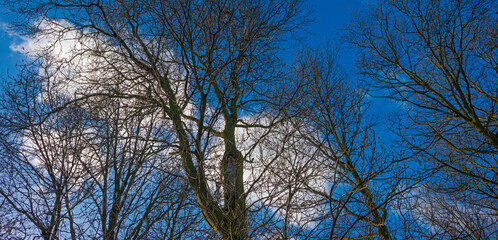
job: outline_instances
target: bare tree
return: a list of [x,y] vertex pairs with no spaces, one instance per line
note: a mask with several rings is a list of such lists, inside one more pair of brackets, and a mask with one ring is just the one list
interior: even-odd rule
[[[48,239],[75,239],[98,238],[106,239],[181,238],[185,236],[203,236],[206,226],[198,223],[201,215],[192,202],[192,196],[184,178],[180,174],[179,159],[168,154],[172,140],[170,127],[164,125],[165,121],[157,121],[158,113],[142,107],[138,110],[128,101],[101,96],[97,96],[68,105],[69,100],[65,97],[67,88],[59,84],[59,79],[67,76],[67,72],[60,69],[56,71],[50,66],[28,65],[20,75],[12,79],[2,95],[1,115],[2,139],[2,163],[0,193],[6,216],[11,217],[15,222],[5,220],[5,228],[1,232],[9,238],[24,238],[38,236]],[[187,229],[197,230],[199,233],[185,233]],[[161,237],[153,235],[160,227]]]
[[367,114],[368,105],[364,98],[366,94],[365,89],[354,85],[352,81],[348,81],[346,75],[337,63],[337,53],[327,49],[306,49],[299,56],[294,71],[295,76],[301,89],[298,94],[297,101],[289,108],[289,112],[293,117],[299,133],[299,137],[316,149],[310,152],[309,156],[319,163],[314,167],[319,169],[325,180],[326,186],[318,186],[314,184],[305,184],[308,189],[325,203],[327,214],[323,214],[322,218],[327,219],[325,226],[328,230],[327,238],[331,239],[356,238],[378,236],[382,239],[393,239],[387,223],[388,205],[403,189],[399,187],[402,180],[394,170],[400,160],[392,155],[387,143],[379,143],[379,137],[375,135],[373,128],[374,121]]
[[[449,193],[454,197],[465,199],[472,195],[473,204],[486,208],[496,214],[497,193],[498,187],[497,177],[498,121],[497,117],[498,91],[497,53],[498,47],[496,43],[497,26],[496,1],[376,1],[365,13],[358,15],[348,29],[346,39],[361,52],[359,63],[363,74],[368,77],[374,79],[373,85],[379,88],[383,94],[401,104],[399,113],[406,110],[407,114],[400,118],[402,126],[397,132],[406,142],[420,160],[418,172],[429,169],[438,172],[428,186],[440,193]],[[462,231],[474,232],[469,221],[465,226],[450,226],[454,223],[447,222],[447,228],[470,228]],[[451,201],[446,203],[455,207],[468,206],[466,203],[460,206]],[[473,207],[461,212],[473,212]],[[438,202],[447,198],[437,197]]]
[[[186,229],[202,229],[202,224],[198,226],[193,226],[200,217],[200,212],[187,205],[193,204],[189,202],[190,192],[188,186],[184,180],[179,174],[179,162],[176,158],[169,155],[171,140],[171,129],[167,126],[162,125],[158,118],[157,114],[145,108],[134,109],[129,107],[123,99],[115,99],[107,97],[88,99],[86,107],[92,118],[88,119],[90,123],[85,136],[85,151],[79,163],[84,170],[84,181],[89,185],[86,189],[88,196],[87,200],[82,203],[84,210],[83,214],[93,235],[103,239],[136,239],[151,238],[152,228],[162,227],[165,235],[173,239],[182,238]],[[189,218],[182,221],[181,218]]]
[[82,111],[76,108],[68,108],[47,118],[46,113],[55,107],[60,99],[52,95],[52,91],[42,91],[41,78],[37,76],[37,69],[26,68],[16,81],[3,91],[1,123],[2,133],[2,161],[0,194],[4,207],[12,210],[9,215],[18,220],[16,231],[9,233],[9,237],[14,236],[25,238],[38,235],[45,239],[58,239],[63,236],[67,236],[72,239],[76,239],[76,235],[81,233],[76,225],[73,211],[85,196],[81,170],[77,165],[78,160],[81,156],[82,146]]
[[[248,209],[246,203],[247,194],[244,182],[244,167],[248,156],[239,149],[241,144],[236,137],[236,128],[256,128],[271,129],[279,114],[266,114],[271,117],[264,125],[257,122],[265,111],[263,106],[274,89],[268,84],[279,80],[280,70],[276,53],[285,33],[294,32],[305,20],[301,1],[296,0],[274,1],[235,1],[217,0],[213,1],[185,0],[180,1],[158,0],[154,1],[92,1],[84,3],[80,1],[38,1],[34,2],[10,1],[11,5],[20,13],[43,18],[47,21],[51,19],[64,19],[69,25],[60,24],[46,33],[59,35],[76,28],[80,34],[104,43],[93,45],[82,41],[83,48],[78,54],[88,54],[104,63],[93,68],[111,70],[138,88],[143,88],[144,92],[119,92],[116,96],[147,100],[149,104],[161,108],[166,120],[170,122],[175,133],[177,154],[180,158],[185,176],[198,201],[198,205],[208,225],[224,239],[246,239],[249,231],[247,220]],[[212,187],[220,180],[223,193],[221,199]],[[250,114],[257,117],[256,121],[242,121]],[[102,85],[105,78],[94,77]],[[28,20],[29,30],[33,29],[33,23]],[[17,26],[26,26],[25,22]]]

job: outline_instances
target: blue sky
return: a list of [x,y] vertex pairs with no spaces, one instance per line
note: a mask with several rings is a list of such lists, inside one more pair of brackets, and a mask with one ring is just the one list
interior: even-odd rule
[[[350,20],[354,11],[361,8],[366,5],[367,0],[350,0],[346,1],[340,0],[307,0],[304,2],[313,8],[313,17],[315,18],[315,22],[307,26],[306,29],[309,33],[307,36],[307,45],[316,46],[327,42],[336,40],[339,33],[339,29]],[[5,77],[8,72],[12,74],[15,72],[15,65],[21,60],[21,56],[10,49],[10,45],[14,42],[20,40],[13,36],[9,35],[5,30],[8,21],[10,16],[3,11],[0,10],[1,13],[0,18],[1,29],[0,30],[0,56],[2,56],[2,62],[0,65],[0,77]],[[350,68],[353,63],[352,53],[342,53],[341,57],[344,66],[349,66]]]
[[[305,4],[312,8],[314,21],[305,27],[304,37],[306,41],[304,44],[308,46],[315,47],[330,43],[337,45],[340,41],[339,37],[341,30],[352,18],[354,12],[366,7],[369,0],[350,0],[346,1],[340,0],[305,0]],[[19,43],[21,39],[5,31],[7,27],[7,23],[12,16],[6,13],[5,10],[0,9],[0,39],[0,56],[2,56],[2,61],[0,65],[0,80],[9,74],[12,75],[16,73],[16,64],[19,64],[22,59],[21,55],[11,50],[10,46],[14,43]],[[344,69],[349,70],[351,80],[355,81],[360,78],[355,74],[354,64],[355,58],[355,53],[351,51],[341,51],[339,57],[340,63]],[[384,100],[378,99],[372,99],[370,109],[376,116],[387,114],[392,106]],[[293,56],[292,49],[289,52],[283,53],[283,57],[288,57],[288,61],[292,61]]]
[[351,20],[353,12],[360,9],[365,6],[367,1],[363,0],[350,0],[346,1],[334,0],[307,0],[306,2],[312,7],[314,16],[316,21],[307,28],[316,35],[316,39],[310,40],[313,42],[322,42],[335,39],[339,33],[340,28],[342,27]]
[[[370,0],[350,0],[346,1],[340,0],[305,0],[305,4],[312,8],[314,21],[305,27],[304,37],[306,41],[304,44],[313,47],[317,47],[329,43],[333,44],[337,47],[341,47],[339,37],[341,30],[353,17],[353,13],[366,7]],[[13,52],[10,47],[14,43],[18,43],[22,40],[14,35],[6,33],[7,23],[10,16],[0,9],[0,23],[0,56],[2,56],[2,61],[0,65],[0,81],[8,75],[6,74],[14,75],[16,72],[16,64],[21,63],[22,57],[19,53]],[[391,101],[383,99],[374,99],[370,98],[370,111],[374,118],[387,116],[396,107]],[[349,77],[353,82],[359,80],[359,76],[355,74],[356,70],[354,65],[355,59],[355,53],[352,51],[341,51],[339,57],[339,62],[341,66],[349,72]],[[282,53],[284,57],[288,57],[287,61],[291,62],[293,59],[293,51],[289,49],[289,52]],[[389,131],[381,124],[378,129],[385,137]]]
[[0,38],[0,55],[2,58],[2,62],[0,65],[0,76],[4,76],[8,73],[6,72],[13,73],[14,71],[16,62],[20,60],[20,56],[10,50],[10,46],[12,42],[13,40],[14,42],[14,37],[9,36],[5,31],[5,16],[0,16],[1,22],[1,27]]

